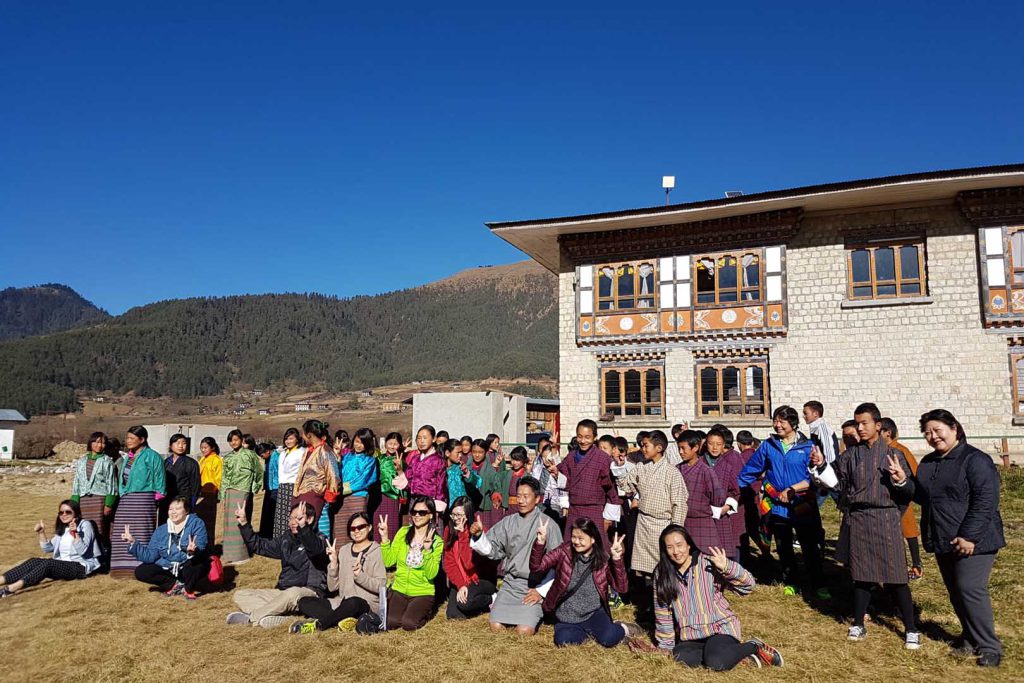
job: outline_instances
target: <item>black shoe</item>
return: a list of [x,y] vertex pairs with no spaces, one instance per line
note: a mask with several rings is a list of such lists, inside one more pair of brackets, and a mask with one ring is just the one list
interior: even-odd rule
[[987,652],[980,655],[977,660],[977,665],[983,667],[998,667],[1001,663],[1001,655],[997,653]]

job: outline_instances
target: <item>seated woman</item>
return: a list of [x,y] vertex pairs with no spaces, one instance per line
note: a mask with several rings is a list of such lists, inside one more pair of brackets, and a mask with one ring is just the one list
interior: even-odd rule
[[208,541],[205,524],[197,515],[189,514],[188,502],[182,497],[173,498],[168,508],[168,521],[155,530],[147,544],[137,542],[131,534],[130,528],[127,524],[121,537],[128,545],[128,552],[141,563],[135,570],[135,577],[140,581],[158,586],[166,598],[181,594],[188,600],[195,600],[198,596],[195,590],[197,582],[209,573],[209,561],[206,551]]
[[496,591],[496,563],[481,555],[475,555],[470,546],[469,522],[475,518],[475,511],[469,497],[463,495],[453,501],[449,510],[449,521],[444,533],[443,567],[449,581],[450,589],[446,612],[447,619],[464,619],[471,618],[488,611],[493,596]]
[[730,670],[746,658],[758,668],[763,664],[782,666],[783,658],[777,650],[756,639],[740,642],[740,624],[724,596],[724,590],[728,588],[741,595],[750,594],[755,584],[753,576],[738,563],[728,559],[723,548],[710,548],[710,554],[701,553],[683,526],[671,524],[659,535],[659,561],[654,574],[655,638],[661,652],[690,667],[703,667],[720,671]]
[[554,581],[543,602],[544,611],[555,616],[554,640],[555,646],[580,645],[591,637],[604,647],[615,647],[627,636],[638,636],[643,632],[634,624],[612,621],[609,603],[609,587],[621,594],[628,591],[628,583],[623,560],[625,538],[617,533],[609,553],[604,550],[600,531],[591,519],[579,516],[572,525],[570,539],[553,550],[545,552],[549,519],[541,521],[530,555],[530,573],[554,572]]
[[67,499],[59,504],[54,536],[49,539],[45,536],[43,520],[39,521],[35,526],[41,550],[52,554],[52,558],[31,558],[7,571],[0,578],[0,598],[8,597],[24,589],[40,583],[44,578],[58,580],[71,580],[84,578],[99,568],[101,552],[95,525],[91,520],[82,520],[79,504]]
[[359,617],[368,612],[379,613],[379,599],[381,588],[386,586],[387,577],[379,545],[370,538],[371,526],[369,515],[365,512],[356,512],[349,517],[346,527],[350,542],[342,546],[338,538],[326,546],[329,562],[327,577],[327,587],[330,592],[336,592],[337,596],[332,598],[310,597],[300,598],[297,603],[298,610],[309,619],[296,622],[291,626],[291,633],[311,633],[336,627],[343,631],[353,631]]
[[415,494],[410,502],[411,525],[400,528],[394,539],[388,537],[387,516],[381,516],[378,521],[378,528],[381,538],[381,554],[386,567],[396,566],[396,573],[387,607],[387,629],[392,630],[402,629],[410,631],[419,629],[426,623],[434,607],[435,595],[434,581],[440,567],[442,552],[442,539],[436,535],[432,524],[436,510],[433,497]]

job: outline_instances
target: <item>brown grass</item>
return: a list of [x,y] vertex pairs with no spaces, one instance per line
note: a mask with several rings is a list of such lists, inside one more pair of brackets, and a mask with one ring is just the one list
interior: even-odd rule
[[[768,680],[773,681],[838,680],[1001,681],[1020,680],[1024,674],[1024,636],[1022,630],[1024,555],[1024,475],[1016,471],[1005,474],[1003,514],[1010,545],[999,555],[992,583],[998,629],[1007,650],[1001,670],[980,670],[971,660],[953,659],[944,643],[927,637],[922,651],[906,652],[891,617],[876,612],[866,642],[850,643],[845,640],[846,622],[823,614],[797,598],[783,596],[780,586],[763,584],[750,597],[731,600],[748,636],[758,636],[780,648],[787,659],[785,668],[755,673],[746,668],[723,674],[687,670],[655,655],[633,655],[624,646],[607,651],[594,644],[558,651],[551,645],[552,629],[546,625],[535,638],[489,634],[485,616],[466,623],[448,623],[441,614],[418,633],[390,633],[370,638],[333,631],[311,636],[291,636],[281,629],[227,627],[222,620],[234,607],[229,593],[207,595],[195,603],[162,598],[141,584],[98,576],[83,582],[47,583],[0,603],[0,631],[5,681],[51,680],[130,681],[214,680],[219,681],[307,680],[492,681],[609,681]],[[38,553],[31,525],[42,516],[48,525],[68,485],[55,475],[40,475],[32,486],[12,485],[13,477],[0,482],[0,566],[5,568]],[[959,630],[933,561],[926,557],[926,578],[911,585],[927,633]],[[258,558],[241,567],[236,586],[269,587],[276,581],[277,563]],[[827,522],[830,538],[834,538],[837,519],[830,505]],[[845,594],[836,589],[836,610],[846,612]],[[629,618],[628,607],[616,616]]]

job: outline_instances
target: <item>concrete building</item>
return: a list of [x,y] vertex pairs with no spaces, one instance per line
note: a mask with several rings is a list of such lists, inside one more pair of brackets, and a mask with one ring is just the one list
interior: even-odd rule
[[148,433],[148,442],[153,449],[162,454],[166,455],[169,451],[169,441],[171,436],[178,433],[184,434],[189,441],[188,454],[196,457],[200,455],[199,445],[202,439],[209,436],[214,438],[220,447],[222,454],[231,450],[227,443],[227,434],[237,427],[228,426],[201,424],[160,424],[158,425],[144,425]]
[[[558,401],[534,399],[497,391],[475,392],[434,392],[418,393],[413,396],[413,430],[427,423],[439,430],[444,429],[455,439],[466,433],[474,438],[482,438],[491,433],[499,434],[504,444],[522,444],[527,442],[528,415],[553,414],[552,423],[557,424]],[[542,417],[531,421],[544,421]]]
[[27,424],[29,420],[17,410],[11,409],[0,409],[0,460],[12,460],[14,457],[13,448],[15,433],[16,426]]
[[487,224],[494,233],[522,250],[559,276],[560,394],[564,425],[599,417],[604,429],[630,436],[642,428],[664,428],[682,420],[703,428],[717,422],[766,433],[774,407],[821,400],[834,427],[849,417],[858,401],[875,401],[909,438],[918,436],[917,420],[925,410],[943,406],[958,416],[977,445],[991,450],[998,437],[1011,436],[1011,447],[1024,445],[1024,192],[1024,164],[896,176],[807,187],[668,206],[557,218]]

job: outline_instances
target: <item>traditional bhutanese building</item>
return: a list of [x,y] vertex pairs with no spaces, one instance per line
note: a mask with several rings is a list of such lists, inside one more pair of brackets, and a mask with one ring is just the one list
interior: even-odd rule
[[918,435],[917,420],[924,410],[942,406],[955,413],[975,438],[1024,434],[1024,168],[1024,164],[912,174],[805,187],[659,207],[536,220],[487,223],[492,231],[559,276],[560,395],[563,426],[587,417],[622,435],[684,421],[703,428],[718,422],[764,434],[774,407],[820,399],[836,429],[860,401],[875,401],[908,437]]

